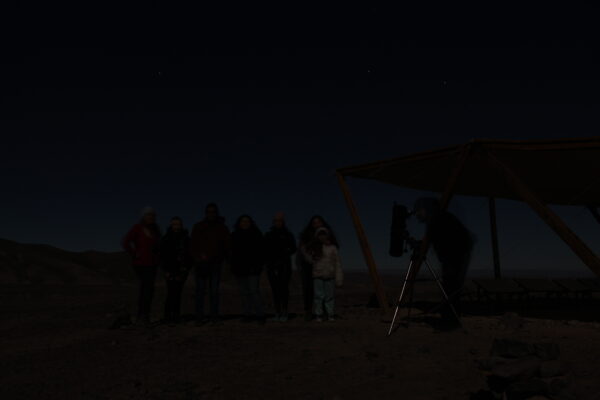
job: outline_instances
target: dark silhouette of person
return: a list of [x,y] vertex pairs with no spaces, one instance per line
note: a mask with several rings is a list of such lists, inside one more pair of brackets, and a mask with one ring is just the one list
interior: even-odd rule
[[272,290],[273,302],[275,310],[275,321],[284,322],[288,321],[289,286],[292,274],[292,262],[291,257],[296,251],[296,241],[294,236],[288,229],[285,222],[285,217],[282,212],[278,212],[274,217],[271,229],[265,235],[265,262],[270,285]]
[[196,324],[201,325],[207,322],[204,312],[204,303],[206,287],[209,286],[210,308],[211,321],[215,323],[219,321],[219,290],[221,274],[223,265],[230,254],[230,233],[222,217],[219,214],[218,206],[214,203],[209,203],[205,209],[205,218],[193,226],[190,241],[190,253],[193,261],[196,284]]
[[301,277],[303,298],[305,316],[305,320],[309,321],[313,319],[314,284],[313,279],[312,266],[313,260],[308,259],[303,255],[313,253],[319,249],[322,245],[315,237],[316,230],[323,227],[328,230],[331,242],[335,247],[339,249],[339,245],[335,236],[331,228],[322,216],[318,215],[314,215],[301,233],[298,248],[301,251],[297,251],[296,264]]
[[473,241],[470,233],[464,225],[452,213],[441,209],[439,201],[434,198],[421,198],[416,201],[414,211],[416,218],[421,222],[426,224],[426,233],[442,267],[442,284],[446,293],[450,297],[450,302],[445,302],[440,311],[443,322],[452,325],[458,323],[452,311],[451,304],[460,316],[460,292],[464,284],[473,246]]
[[156,222],[156,212],[152,207],[147,207],[142,210],[142,215],[141,220],[130,229],[121,242],[123,248],[132,258],[132,265],[139,282],[139,288],[137,318],[136,323],[140,324],[149,325],[151,321],[151,308],[154,292],[155,279],[159,260],[158,248],[161,234],[159,227]]
[[170,222],[170,226],[160,242],[160,252],[161,266],[164,272],[167,288],[167,294],[165,303],[164,320],[172,327],[180,321],[182,292],[191,264],[189,249],[189,245],[190,241],[188,232],[183,227],[183,222],[181,218],[177,217],[173,217]]
[[261,323],[265,323],[264,309],[259,287],[260,279],[264,264],[264,240],[261,232],[252,218],[248,215],[243,215],[238,218],[231,236],[231,271],[235,275],[241,294],[243,309],[243,322],[250,322],[255,320]]

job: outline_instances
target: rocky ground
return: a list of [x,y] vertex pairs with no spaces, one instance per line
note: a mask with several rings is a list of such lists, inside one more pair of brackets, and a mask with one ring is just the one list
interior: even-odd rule
[[[560,349],[561,391],[538,398],[575,399],[600,399],[600,326],[594,316],[585,322],[561,318],[552,319],[524,318],[512,314],[496,316],[469,315],[463,319],[464,330],[437,332],[427,320],[414,321],[409,327],[401,327],[390,337],[386,337],[389,320],[376,309],[367,307],[369,286],[355,281],[338,293],[339,320],[331,323],[307,322],[299,315],[287,323],[244,324],[236,316],[239,306],[235,288],[225,283],[223,296],[226,318],[222,324],[196,327],[190,323],[172,327],[157,323],[152,329],[108,329],[119,315],[126,311],[132,300],[132,286],[37,286],[9,285],[1,287],[0,318],[0,384],[3,399],[243,399],[248,398],[329,399],[395,398],[414,399],[467,399],[479,392],[479,396],[489,395],[489,376],[494,374],[490,359],[496,338],[531,343],[551,343]],[[156,297],[155,317],[159,319],[163,290],[159,288]],[[191,310],[192,286],[185,293],[184,309]],[[299,312],[300,299],[295,286],[292,311]]]

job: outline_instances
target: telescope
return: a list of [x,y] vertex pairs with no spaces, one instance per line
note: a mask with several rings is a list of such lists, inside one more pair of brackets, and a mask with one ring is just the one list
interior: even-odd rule
[[[418,259],[421,241],[412,238],[407,228],[407,221],[410,216],[415,214],[414,210],[410,212],[406,206],[394,202],[393,208],[391,229],[389,254],[393,257],[400,257],[406,252],[409,246],[412,251],[409,264],[401,291],[391,324],[387,334],[390,336],[394,328],[399,309],[405,298],[405,295],[409,292],[408,319],[410,319],[412,296],[412,286],[417,277],[411,277],[411,273]],[[443,286],[439,278],[429,263],[423,254],[422,261],[426,266],[437,284],[445,301],[436,307],[440,307],[442,304],[449,303],[450,299]],[[452,304],[449,305],[459,324],[461,323],[457,312]],[[451,296],[456,296],[454,292]]]
[[401,257],[407,250],[407,245],[414,249],[417,243],[415,240],[411,239],[410,235],[407,229],[407,221],[410,216],[414,214],[414,212],[409,211],[407,207],[401,204],[394,203],[393,208],[391,229],[390,234],[390,242],[389,255],[393,257]]

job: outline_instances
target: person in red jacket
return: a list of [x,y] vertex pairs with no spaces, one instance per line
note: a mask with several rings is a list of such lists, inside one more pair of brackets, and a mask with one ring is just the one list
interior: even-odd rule
[[219,291],[220,279],[223,263],[229,258],[231,244],[230,233],[221,216],[216,204],[212,203],[206,206],[205,213],[205,219],[195,224],[192,229],[190,241],[190,251],[193,261],[196,284],[196,311],[197,325],[203,325],[206,321],[204,314],[204,301],[206,286],[209,285],[210,309],[211,322],[218,322],[219,316]]
[[140,221],[133,226],[122,240],[122,248],[132,256],[132,264],[139,281],[139,288],[137,322],[147,325],[150,323],[150,315],[153,296],[155,279],[159,262],[158,249],[160,238],[160,230],[156,222],[156,212],[151,207],[147,207],[142,210],[142,217]]

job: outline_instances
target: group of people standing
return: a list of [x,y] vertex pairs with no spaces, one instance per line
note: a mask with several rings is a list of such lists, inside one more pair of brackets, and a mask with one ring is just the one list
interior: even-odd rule
[[[224,266],[229,265],[241,292],[244,322],[257,321],[262,324],[266,322],[265,309],[259,287],[261,274],[266,270],[272,292],[275,315],[273,320],[283,322],[288,321],[289,288],[292,275],[292,256],[296,255],[296,261],[302,280],[305,320],[334,320],[335,287],[343,284],[343,276],[338,249],[339,245],[330,227],[321,216],[313,216],[301,234],[298,242],[286,225],[284,214],[280,212],[275,215],[270,230],[263,235],[254,220],[248,215],[239,216],[231,232],[215,203],[206,206],[204,219],[194,225],[189,235],[180,217],[172,217],[166,234],[162,235],[156,220],[156,213],[150,206],[142,210],[141,220],[132,227],[122,241],[122,246],[132,257],[133,268],[139,281],[138,312],[137,322],[149,325],[151,308],[157,271],[163,270],[168,292],[165,301],[164,320],[172,326],[179,322],[181,314],[181,298],[184,284],[191,271],[195,279],[195,312],[197,325],[219,321],[220,279]],[[209,299],[209,314],[205,315],[205,299],[207,290]]]

